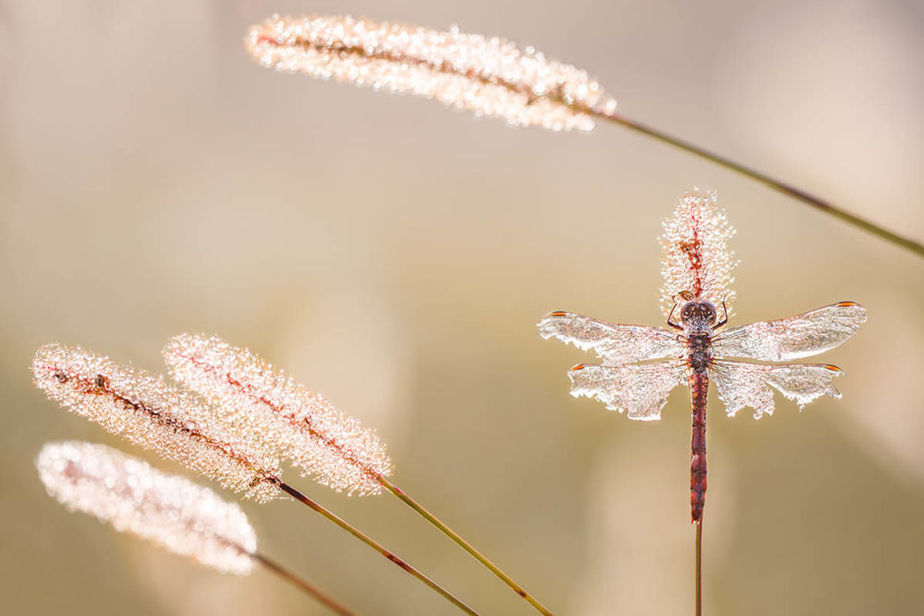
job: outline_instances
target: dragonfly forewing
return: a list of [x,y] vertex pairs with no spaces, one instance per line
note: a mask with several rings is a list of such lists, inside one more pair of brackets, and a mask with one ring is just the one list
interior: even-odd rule
[[838,367],[827,364],[758,364],[728,360],[715,360],[709,370],[716,385],[718,396],[725,406],[728,415],[732,416],[740,409],[750,406],[754,411],[754,417],[758,419],[765,414],[770,416],[775,408],[772,388],[779,391],[787,398],[796,402],[800,408],[824,394],[838,399],[842,396],[833,384],[832,380],[843,373]]
[[766,361],[787,361],[811,356],[837,347],[853,335],[867,319],[866,309],[854,302],[844,301],[786,319],[758,322],[730,329],[715,336],[712,342],[712,354],[717,357],[733,357]]
[[649,421],[660,419],[660,412],[667,400],[670,391],[686,379],[688,368],[683,360],[668,360],[645,364],[612,366],[596,364],[578,364],[571,369],[569,374],[572,384],[571,394],[576,397],[583,396],[594,398],[604,403],[608,409],[626,413],[630,419]]
[[540,335],[546,339],[554,337],[564,342],[573,344],[582,350],[593,350],[607,366],[615,366],[652,359],[683,356],[685,349],[685,343],[679,339],[675,333],[659,328],[609,323],[578,314],[558,311],[546,315],[538,324]]

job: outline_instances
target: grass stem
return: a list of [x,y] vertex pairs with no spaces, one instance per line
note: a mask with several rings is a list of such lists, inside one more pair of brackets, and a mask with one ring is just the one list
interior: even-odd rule
[[329,609],[333,612],[342,616],[356,616],[356,613],[349,609],[321,590],[277,563],[265,556],[259,553],[251,553],[250,556],[257,562],[272,572],[298,588]]
[[701,586],[702,578],[702,519],[695,524],[696,528],[695,551],[695,616],[701,616],[702,612],[702,595]]
[[385,489],[393,494],[461,547],[529,603],[540,613],[546,616],[553,616],[552,613],[490,560],[476,549],[459,535],[417,502],[382,476],[378,476],[377,480]]
[[582,111],[596,118],[617,124],[682,150],[763,184],[781,193],[785,194],[858,228],[873,234],[888,242],[908,250],[920,257],[924,257],[924,245],[914,239],[897,234],[873,222],[857,216],[834,204],[761,172],[694,144],[614,112],[610,113],[583,107]]
[[295,500],[309,507],[337,525],[379,553],[406,572],[419,580],[446,599],[463,612],[472,616],[479,616],[477,612],[450,593],[441,586],[362,532],[332,512],[328,510],[295,488],[283,482],[279,482],[278,487]]

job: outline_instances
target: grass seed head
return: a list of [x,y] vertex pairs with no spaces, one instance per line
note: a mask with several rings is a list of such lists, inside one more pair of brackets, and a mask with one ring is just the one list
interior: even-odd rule
[[116,530],[142,537],[178,554],[191,557],[206,566],[225,572],[247,575],[253,567],[252,553],[256,552],[257,542],[255,533],[242,510],[237,505],[225,501],[213,492],[182,477],[158,471],[143,461],[102,445],[72,441],[45,444],[36,461],[39,475],[49,494],[70,510],[86,513],[112,525]]
[[282,17],[276,15],[251,28],[245,39],[245,47],[262,65],[284,72],[300,72],[319,79],[330,79],[399,94],[410,94],[438,101],[450,107],[470,111],[480,116],[498,117],[515,126],[540,126],[553,130],[591,130],[595,124],[585,110],[613,113],[616,104],[586,72],[573,66],[550,60],[531,47],[521,50],[508,40],[463,33],[454,27],[448,31],[438,31],[401,23],[377,22],[345,16]]
[[174,460],[230,489],[262,502],[278,496],[279,464],[275,457],[267,454],[244,432],[231,429],[232,424],[217,409],[209,407],[202,399],[166,384],[163,379],[132,368],[118,365],[108,359],[79,348],[50,344],[38,349],[32,366],[35,384],[53,400],[111,432],[166,458]]
[[164,349],[164,357],[174,378],[234,415],[234,423],[246,428],[267,448],[285,458],[319,482],[336,490],[363,495],[378,493],[382,489],[375,477],[391,474],[392,466],[386,448],[374,431],[363,426],[360,421],[345,414],[320,395],[311,391],[246,349],[234,347],[218,338],[183,334],[173,338]]
[[673,216],[663,222],[663,233],[660,238],[663,254],[661,269],[663,280],[661,291],[661,306],[666,316],[676,301],[696,299],[708,301],[718,307],[725,301],[730,312],[735,295],[730,286],[734,280],[732,272],[737,264],[733,253],[726,243],[736,232],[728,221],[724,212],[718,205],[715,192],[693,189],[682,196],[674,208]]

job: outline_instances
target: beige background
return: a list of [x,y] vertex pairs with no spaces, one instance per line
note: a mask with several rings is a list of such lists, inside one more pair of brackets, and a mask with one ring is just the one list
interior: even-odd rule
[[[449,521],[560,614],[684,614],[692,608],[693,532],[688,522],[689,412],[685,391],[677,389],[658,424],[639,424],[567,394],[566,368],[590,356],[538,337],[534,324],[547,310],[569,309],[612,320],[660,324],[657,233],[675,198],[692,184],[716,188],[738,232],[737,322],[785,316],[845,298],[865,303],[872,318],[854,340],[824,357],[846,369],[842,401],[821,400],[801,413],[783,400],[771,419],[728,418],[712,403],[705,536],[705,604],[708,615],[915,614],[924,604],[924,417],[920,393],[924,362],[924,261],[755,184],[624,130],[606,125],[587,135],[513,129],[419,101],[263,71],[246,57],[240,42],[247,26],[275,11],[345,13],[502,35],[588,69],[620,100],[621,111],[769,171],[915,238],[924,240],[924,7],[915,1],[744,2],[328,1],[0,1],[0,389],[0,597],[8,614],[320,614],[294,590],[263,571],[246,578],[222,577],[64,510],[42,492],[31,462],[45,440],[71,438],[114,442],[98,428],[59,409],[31,386],[28,368],[35,347],[51,341],[80,345],[161,371],[160,348],[170,335],[187,330],[219,334],[272,359],[380,431],[398,465],[394,481]],[[263,507],[245,503],[266,551],[367,614],[454,614],[438,597],[303,507],[280,501]],[[295,477],[295,483],[420,566],[488,614],[530,614],[529,607],[390,496],[350,499]]]

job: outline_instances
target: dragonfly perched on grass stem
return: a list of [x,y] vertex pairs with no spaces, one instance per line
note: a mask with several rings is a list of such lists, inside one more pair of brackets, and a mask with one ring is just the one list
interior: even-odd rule
[[756,419],[774,410],[773,388],[801,407],[821,396],[841,397],[832,380],[843,372],[831,364],[785,363],[829,350],[849,339],[867,318],[866,310],[854,301],[843,301],[788,318],[725,329],[734,293],[728,289],[736,263],[726,241],[735,233],[717,204],[714,194],[694,190],[681,197],[671,218],[665,221],[661,243],[664,250],[662,304],[669,329],[612,323],[560,310],[548,314],[538,324],[543,338],[553,337],[597,354],[603,363],[575,365],[569,372],[572,395],[597,398],[609,409],[625,412],[629,418],[644,421],[657,420],[671,390],[685,381],[690,390],[692,407],[691,516],[697,527],[697,576],[700,568],[701,527],[706,489],[706,406],[709,381],[714,381],[718,395],[730,417],[743,408],[752,407]]

